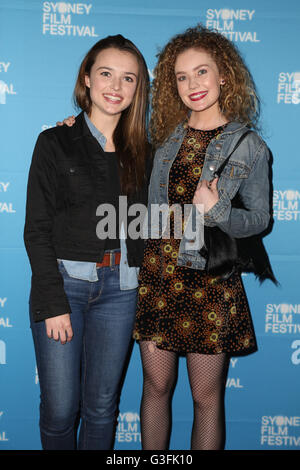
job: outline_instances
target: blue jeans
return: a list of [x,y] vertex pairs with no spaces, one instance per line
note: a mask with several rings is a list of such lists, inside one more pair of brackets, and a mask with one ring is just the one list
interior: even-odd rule
[[112,448],[117,415],[120,382],[130,344],[136,309],[137,289],[120,291],[119,266],[97,268],[98,282],[92,282],[71,278],[61,262],[59,268],[64,280],[64,286],[71,308],[71,321],[74,335],[71,341],[63,345],[58,341],[51,339],[46,335],[45,322],[31,322],[41,391],[40,414],[40,430],[43,450],[75,450],[77,446],[76,430],[79,416],[81,420],[78,442],[78,450],[107,450]]

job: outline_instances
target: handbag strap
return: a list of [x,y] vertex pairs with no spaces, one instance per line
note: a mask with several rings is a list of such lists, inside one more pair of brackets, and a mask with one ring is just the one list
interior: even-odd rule
[[220,166],[214,173],[213,175],[213,179],[216,178],[220,177],[221,174],[229,160],[231,156],[236,150],[245,138],[246,136],[252,132],[251,130],[247,130],[238,140],[233,149],[228,156]]

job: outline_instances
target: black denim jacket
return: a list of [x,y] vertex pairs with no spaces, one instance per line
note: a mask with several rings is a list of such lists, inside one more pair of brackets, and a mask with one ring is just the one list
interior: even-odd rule
[[[36,142],[29,173],[27,193],[26,216],[24,239],[32,270],[31,295],[31,306],[35,322],[36,321],[70,312],[70,307],[63,288],[63,279],[58,269],[57,258],[81,261],[102,262],[105,242],[97,237],[96,228],[99,218],[96,214],[97,207],[106,202],[106,195],[109,182],[107,165],[101,157],[103,150],[91,133],[85,121],[83,113],[79,113],[73,127],[64,126],[51,128],[41,133]],[[128,265],[139,267],[142,261],[145,240],[127,238]],[[143,189],[128,199],[128,207],[135,203],[147,204],[147,190],[151,169],[150,147],[145,185]]]

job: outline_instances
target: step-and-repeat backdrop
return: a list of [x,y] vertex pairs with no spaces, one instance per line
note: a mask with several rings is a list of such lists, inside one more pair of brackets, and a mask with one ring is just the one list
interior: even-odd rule
[[[28,316],[28,300],[31,274],[23,243],[23,233],[27,176],[34,145],[39,133],[75,111],[72,106],[72,92],[78,67],[84,55],[95,42],[106,35],[121,33],[136,43],[145,56],[151,77],[158,51],[171,36],[198,22],[222,32],[239,46],[254,76],[262,102],[262,119],[263,135],[273,154],[274,229],[264,241],[281,287],[276,287],[269,281],[260,286],[251,274],[244,277],[258,339],[259,351],[251,356],[231,359],[226,389],[227,449],[274,450],[300,449],[300,403],[299,398],[300,370],[299,203],[300,197],[299,140],[300,80],[299,44],[300,4],[298,0],[186,0],[84,0],[80,1],[0,0],[0,239],[0,449],[40,449],[38,422],[39,386]],[[141,449],[139,405],[141,396],[142,376],[138,347],[134,345],[122,393],[115,449]],[[184,357],[180,358],[178,382],[173,401],[173,426],[170,449],[189,449],[193,410]]]

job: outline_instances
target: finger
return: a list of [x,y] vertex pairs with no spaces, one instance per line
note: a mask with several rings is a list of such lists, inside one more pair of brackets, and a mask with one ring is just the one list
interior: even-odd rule
[[61,329],[59,332],[59,337],[61,344],[65,344],[67,342],[67,338],[66,331],[65,329]]
[[49,328],[47,328],[46,331],[46,333],[49,339],[52,339],[53,335],[53,330]]
[[207,187],[212,190],[216,189],[218,180],[218,177],[217,177],[213,179],[212,179],[209,181],[207,181]]
[[56,121],[56,126],[62,126],[63,124],[63,122],[58,121],[57,123]]
[[73,336],[73,331],[71,326],[66,329],[67,342],[70,342],[72,340]]
[[55,341],[59,341],[59,331],[55,329],[53,330],[52,331],[52,337]]
[[217,190],[218,178],[215,178],[215,179],[211,181],[211,183],[210,187],[211,191],[212,191],[216,192]]
[[71,126],[73,125],[75,121],[75,117],[74,116],[70,116],[64,120],[64,123],[68,125],[69,127],[73,127]]

